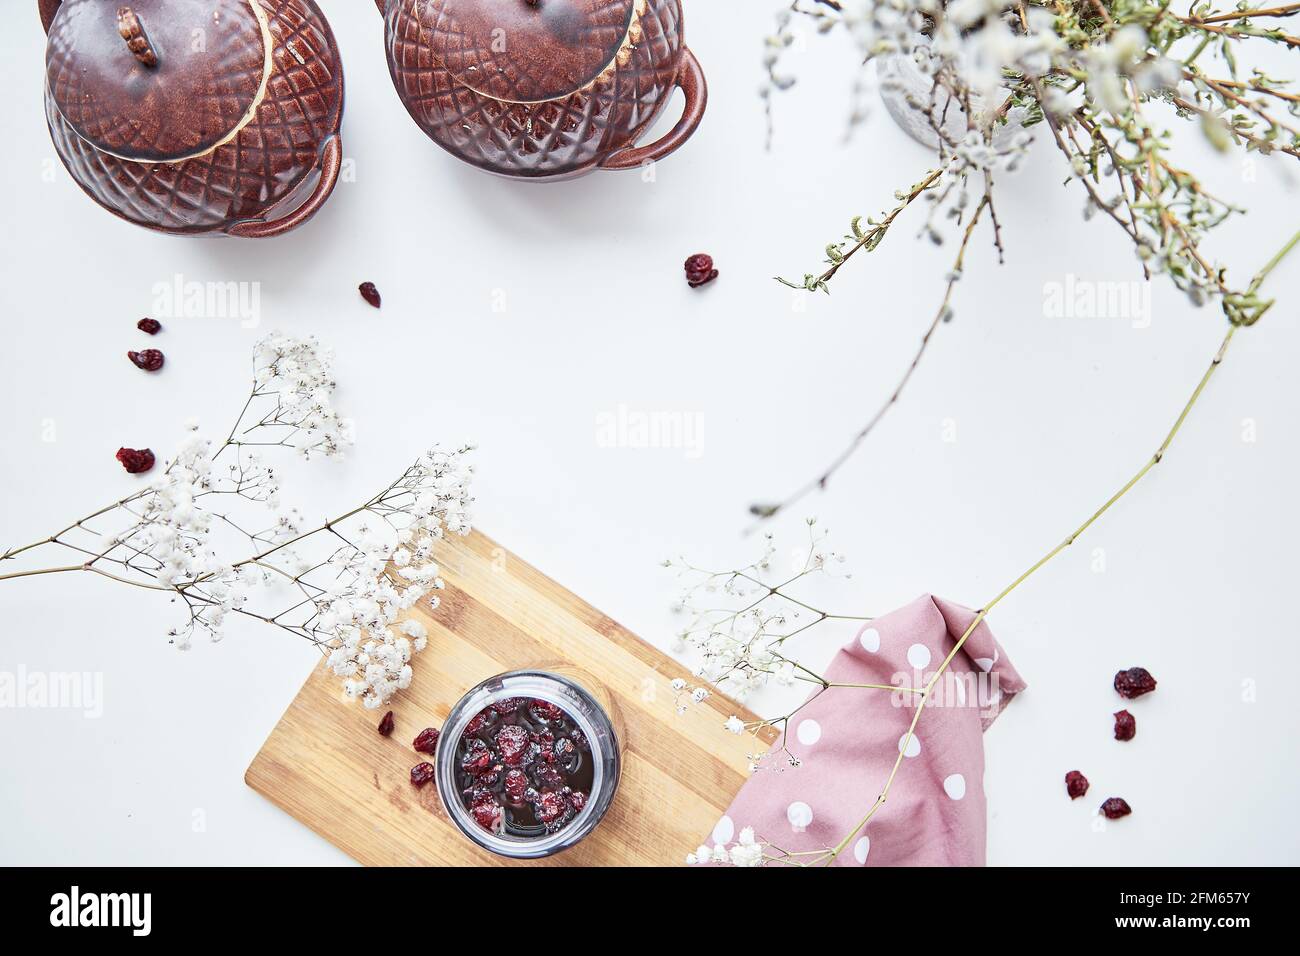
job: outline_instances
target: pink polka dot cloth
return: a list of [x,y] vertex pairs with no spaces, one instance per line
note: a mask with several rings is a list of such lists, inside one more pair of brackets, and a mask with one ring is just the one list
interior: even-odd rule
[[[983,866],[986,858],[986,801],[983,790],[984,757],[981,734],[1025,684],[1003,654],[985,623],[981,620],[936,685],[920,718],[886,802],[834,860],[835,865]],[[712,843],[732,843],[744,827],[752,827],[758,842],[769,844],[768,855],[835,848],[861,820],[878,797],[900,752],[919,694],[834,686],[814,696],[790,721],[785,743],[797,766],[776,748],[742,789],[712,832]],[[898,610],[866,623],[822,675],[832,683],[877,684],[920,688],[928,681],[976,616],[970,609],[927,595]]]

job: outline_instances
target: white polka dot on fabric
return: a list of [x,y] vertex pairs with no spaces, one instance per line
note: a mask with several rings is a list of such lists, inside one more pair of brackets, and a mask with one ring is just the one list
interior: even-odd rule
[[724,844],[730,842],[734,836],[735,830],[734,821],[728,816],[724,815],[715,826],[712,832],[712,839],[715,844]]
[[869,652],[874,653],[878,651],[880,646],[880,634],[875,628],[866,628],[859,636],[859,641],[862,647]]
[[816,744],[820,739],[822,734],[822,730],[818,722],[812,719],[806,719],[799,724],[796,733],[796,735],[800,743],[810,746]]
[[905,757],[911,758],[917,756],[921,750],[921,744],[919,739],[914,733],[909,739],[906,733],[899,739],[898,748],[903,753]]
[[807,828],[813,821],[813,811],[809,805],[800,801],[795,801],[788,806],[787,813],[787,818],[792,827],[797,831],[801,831]]
[[870,850],[870,839],[864,836],[854,843],[853,852],[855,858],[859,864],[865,864]]
[[931,662],[931,652],[925,645],[917,643],[910,646],[907,652],[907,660],[912,667],[919,670],[925,668]]
[[943,782],[943,787],[948,796],[955,801],[959,801],[965,796],[966,790],[966,782],[964,776],[959,773],[948,776]]

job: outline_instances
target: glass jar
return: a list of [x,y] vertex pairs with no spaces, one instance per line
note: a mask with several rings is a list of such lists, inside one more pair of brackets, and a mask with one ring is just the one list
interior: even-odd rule
[[[953,98],[944,87],[935,88],[933,76],[918,61],[929,62],[929,39],[921,36],[912,52],[887,54],[876,58],[877,77],[880,85],[880,95],[890,116],[901,129],[916,141],[935,150],[941,142],[932,122],[940,125],[949,142],[960,142],[967,133],[967,116],[962,104]],[[995,148],[1004,148],[1023,130],[1028,111],[1018,106],[1008,110],[1006,122],[994,127],[993,144]],[[974,95],[970,101],[978,122],[985,122],[984,115],[989,108],[981,97]]]
[[[612,714],[613,703],[594,680],[580,672],[564,673],[566,667],[553,670],[519,670],[491,677],[470,690],[451,709],[439,739],[435,758],[437,787],[448,816],[467,838],[481,847],[502,856],[517,859],[535,859],[549,856],[571,847],[593,831],[610,806],[618,786],[621,762],[619,737]],[[552,704],[564,711],[587,738],[593,773],[591,789],[585,804],[573,819],[556,832],[532,838],[487,831],[477,823],[462,800],[456,777],[458,743],[470,721],[491,704],[509,698],[536,698]],[[596,693],[606,698],[606,707],[597,700]]]

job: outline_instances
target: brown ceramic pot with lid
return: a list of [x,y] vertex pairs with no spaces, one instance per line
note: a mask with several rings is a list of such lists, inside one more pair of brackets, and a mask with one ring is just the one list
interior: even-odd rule
[[130,222],[168,233],[266,237],[279,235],[307,221],[321,208],[336,184],[342,160],[339,132],[345,91],[339,52],[328,24],[313,0],[39,0],[40,15],[48,35],[45,100],[48,125],[58,154],[76,182],[101,205]]
[[[495,173],[529,179],[569,178],[595,169],[632,169],[672,153],[692,135],[706,110],[707,86],[699,62],[684,45],[681,0],[376,0],[386,22],[386,46],[392,78],[399,95],[414,120],[436,142],[466,162]],[[683,90],[687,104],[679,123],[659,141],[643,146],[636,145],[669,99],[675,86]]]

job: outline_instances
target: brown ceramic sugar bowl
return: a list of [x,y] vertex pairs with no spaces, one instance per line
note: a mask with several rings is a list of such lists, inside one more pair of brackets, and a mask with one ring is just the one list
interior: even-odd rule
[[[460,159],[496,174],[534,180],[570,178],[597,169],[629,169],[663,158],[681,146],[697,129],[706,108],[707,87],[700,64],[684,44],[681,0],[422,0],[375,0],[385,19],[385,43],[393,83],[408,112],[429,137]],[[637,145],[678,86],[685,95],[685,111],[675,127],[655,143]]]
[[343,159],[339,135],[345,90],[339,52],[328,24],[313,0],[39,0],[39,10],[47,35],[45,105],[49,129],[58,154],[75,181],[98,203],[129,222],[167,233],[264,237],[279,235],[307,221],[322,207],[335,186]]

